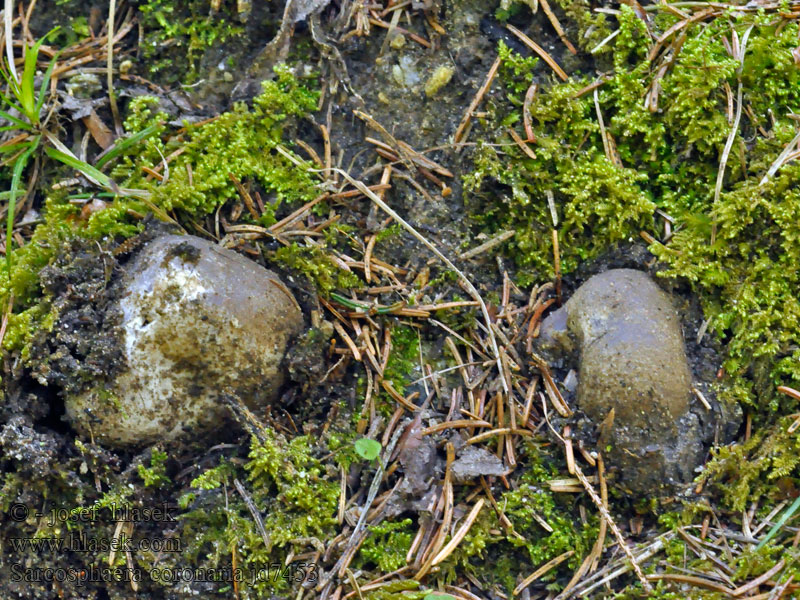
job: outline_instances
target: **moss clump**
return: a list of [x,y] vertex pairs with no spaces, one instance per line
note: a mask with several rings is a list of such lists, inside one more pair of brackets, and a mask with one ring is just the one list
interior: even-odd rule
[[[243,470],[228,461],[206,471],[191,483],[198,491],[183,496],[181,505],[193,509],[183,515],[183,539],[192,540],[185,560],[198,567],[213,568],[231,567],[233,560],[244,574],[241,591],[243,598],[260,598],[298,583],[280,576],[258,577],[259,573],[275,573],[275,564],[283,564],[294,544],[303,547],[315,538],[326,539],[338,525],[336,518],[339,492],[338,482],[328,480],[322,463],[313,456],[314,449],[310,437],[304,436],[289,440],[271,430],[263,430],[263,440],[252,439],[247,461]],[[225,490],[234,489],[234,480],[246,481],[247,494],[262,515],[266,538],[261,533],[241,496],[226,495]]]
[[[191,83],[197,78],[198,63],[206,51],[213,47],[242,34],[244,30],[243,26],[224,10],[213,13],[210,0],[192,0],[188,2],[176,2],[172,0],[148,0],[139,7],[142,18],[142,25],[146,33],[142,41],[143,57],[151,74],[159,73],[170,83],[178,82]],[[229,3],[223,3],[223,8],[227,7]]]
[[[277,67],[275,80],[262,82],[263,93],[254,98],[251,108],[240,102],[230,111],[203,125],[186,127],[186,136],[172,136],[166,144],[157,136],[151,137],[145,149],[127,157],[115,167],[113,174],[117,180],[124,180],[126,187],[149,190],[152,194],[151,202],[165,211],[178,210],[194,215],[208,214],[229,199],[238,197],[231,176],[241,181],[251,179],[264,188],[267,198],[264,215],[259,218],[260,225],[269,226],[275,222],[274,211],[283,203],[289,201],[310,201],[315,196],[314,181],[306,170],[299,168],[281,152],[282,134],[288,118],[301,116],[316,108],[316,94],[300,84],[286,67]],[[132,134],[158,121],[159,115],[152,115],[144,100],[135,106],[136,111],[127,122]],[[147,179],[143,166],[155,168],[163,162],[162,158],[180,149],[181,154],[170,161],[169,179],[159,185]]]
[[391,382],[399,393],[403,393],[409,376],[415,368],[419,368],[419,334],[416,328],[403,325],[397,325],[392,328],[392,349],[384,371],[383,378]]
[[[761,179],[796,132],[789,115],[800,110],[800,78],[791,53],[797,44],[798,24],[767,14],[728,13],[712,21],[692,23],[682,30],[687,36],[671,67],[661,72],[648,56],[651,42],[644,24],[628,6],[622,6],[618,19],[619,34],[606,45],[613,71],[595,93],[581,91],[594,80],[575,76],[570,81],[543,86],[530,107],[536,159],[527,156],[498,129],[506,156],[488,144],[479,145],[474,155],[476,168],[465,180],[476,228],[489,233],[512,228],[518,232],[509,245],[524,285],[553,275],[552,221],[546,197],[552,192],[557,216],[562,270],[567,272],[620,241],[637,239],[642,231],[660,238],[664,220],[654,211],[658,209],[672,217],[674,234],[666,245],[654,244],[650,248],[668,267],[664,275],[689,279],[701,296],[711,329],[726,345],[726,378],[720,397],[765,409],[795,409],[796,401],[775,394],[776,384],[796,386],[800,380],[800,307],[796,292],[800,284],[800,247],[794,224],[800,214],[800,166],[789,162],[763,184]],[[507,58],[499,74],[507,97],[493,108],[494,114],[521,113],[521,94],[532,74],[520,69],[520,60]],[[744,109],[727,167],[721,196],[715,203],[715,187],[722,151],[731,130],[727,110],[730,89],[734,99],[741,79]],[[741,75],[724,42],[734,29],[740,38],[752,26]],[[561,3],[582,27],[602,25],[608,17],[589,14],[585,2],[574,0]],[[656,37],[680,20],[675,15],[658,13],[653,26]],[[654,85],[660,86],[656,111],[644,106]],[[488,182],[499,184],[505,195],[489,192]],[[603,137],[597,110],[602,114],[606,133]],[[547,67],[532,66],[534,75]]]
[[410,548],[412,539],[415,533],[411,518],[395,522],[387,522],[374,526],[369,527],[369,536],[360,549],[358,557],[363,565],[374,564],[385,574],[396,570],[406,565],[406,556]]
[[749,441],[737,446],[723,447],[716,449],[703,477],[717,483],[724,501],[728,507],[737,512],[744,510],[749,503],[755,501],[763,495],[767,495],[772,504],[782,500],[785,493],[781,481],[793,473],[800,461],[800,441],[795,434],[786,432],[793,419],[785,418],[778,422],[775,428],[766,428],[756,431]]
[[[106,208],[83,218],[79,206],[70,203],[70,197],[54,194],[46,200],[43,223],[38,225],[30,241],[15,251],[14,267],[10,274],[4,269],[0,270],[0,304],[5,307],[11,294],[15,299],[15,309],[10,318],[2,346],[8,350],[24,350],[34,332],[52,326],[51,300],[44,296],[39,281],[39,273],[55,256],[68,240],[78,237],[97,241],[131,237],[142,228],[138,217],[154,209],[162,214],[166,211],[189,219],[205,216],[238,195],[230,175],[241,181],[252,181],[262,189],[266,199],[265,210],[258,223],[265,227],[275,222],[275,213],[283,204],[308,202],[315,194],[313,178],[278,150],[289,119],[315,109],[315,93],[304,86],[284,68],[277,68],[276,79],[262,83],[263,92],[253,100],[252,108],[241,103],[207,124],[188,127],[182,136],[163,123],[164,116],[154,112],[156,98],[142,97],[131,102],[125,130],[132,135],[150,127],[150,135],[120,158],[111,173],[121,187],[142,190],[151,196],[148,202],[130,197],[109,198]],[[164,157],[177,151],[169,165],[169,178],[163,182],[147,179],[142,167],[160,168]]]
[[142,464],[138,465],[137,468],[139,475],[142,479],[146,487],[161,487],[169,484],[170,480],[166,473],[166,467],[167,453],[162,451],[157,448],[153,448],[151,454],[150,466],[147,467]]
[[316,246],[306,246],[293,243],[291,245],[278,249],[275,254],[275,259],[290,269],[300,272],[308,278],[317,290],[326,296],[336,289],[349,289],[363,286],[361,280],[352,272],[344,269],[336,263],[322,247]]

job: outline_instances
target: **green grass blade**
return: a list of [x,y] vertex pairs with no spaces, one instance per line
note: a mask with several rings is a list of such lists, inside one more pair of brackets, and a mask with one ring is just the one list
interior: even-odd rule
[[17,128],[30,129],[30,124],[27,123],[16,117],[15,117],[4,111],[0,110],[0,116],[17,125],[15,129]]
[[38,146],[39,139],[37,136],[27,150],[15,161],[9,195],[6,230],[6,262],[10,287],[11,280],[13,261],[13,229],[16,205],[16,200],[23,171],[29,159]]
[[20,84],[20,102],[25,110],[26,116],[30,119],[31,123],[35,124],[39,122],[38,105],[36,94],[35,81],[36,67],[40,48],[47,38],[60,27],[56,27],[42,37],[32,46],[26,49],[25,55],[24,68]]
[[95,183],[102,186],[113,190],[116,186],[110,177],[94,167],[72,155],[63,152],[54,148],[46,147],[45,152],[48,156],[65,164],[79,171]]
[[118,140],[114,145],[95,162],[95,166],[99,168],[118,157],[127,150],[137,144],[157,131],[161,124],[155,124],[143,130],[123,139]]
[[58,53],[57,53],[50,62],[42,80],[39,92],[39,97],[36,106],[36,114],[40,112],[45,100],[51,77],[57,61]]
[[35,88],[34,84],[35,72],[38,55],[38,51],[41,40],[32,47],[27,49],[25,56],[25,62],[17,96],[23,109],[23,113],[34,124],[38,123],[38,116],[35,112],[36,101],[35,100]]
[[16,152],[22,150],[26,148],[30,145],[30,141],[20,143],[0,146],[0,154],[6,154]]
[[767,534],[761,541],[755,549],[759,550],[767,544],[779,531],[784,525],[794,514],[800,507],[800,497],[798,497],[788,509],[784,513],[779,520],[770,530]]
[[[0,74],[8,85],[11,92],[14,96],[18,98],[19,87],[19,83],[12,77],[7,74],[5,69],[0,69]],[[5,64],[7,67],[9,64],[7,60],[6,59]]]
[[[0,92],[0,98],[4,103],[18,111],[22,114],[25,114],[21,106],[4,93]],[[9,88],[14,99],[18,100],[17,89],[13,80],[9,79],[5,72],[0,68],[0,73],[4,78],[9,86]]]

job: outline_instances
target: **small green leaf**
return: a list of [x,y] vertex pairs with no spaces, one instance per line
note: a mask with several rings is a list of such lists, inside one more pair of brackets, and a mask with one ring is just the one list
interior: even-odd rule
[[756,549],[757,551],[764,547],[780,530],[785,524],[800,508],[800,497],[798,497],[788,509],[784,513],[777,523],[772,527],[765,537],[761,540]]
[[454,596],[448,594],[432,593],[428,593],[422,600],[456,600]]
[[382,448],[381,444],[374,440],[367,438],[361,438],[355,442],[354,447],[357,454],[366,460],[373,460],[378,457]]

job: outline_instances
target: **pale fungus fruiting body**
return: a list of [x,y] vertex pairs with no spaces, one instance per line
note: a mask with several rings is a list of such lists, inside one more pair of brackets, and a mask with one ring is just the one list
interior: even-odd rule
[[274,399],[284,379],[281,364],[290,338],[300,332],[304,319],[295,299],[275,274],[234,252],[193,236],[164,235],[151,241],[126,265],[115,310],[123,364],[120,370],[104,384],[66,398],[66,417],[78,432],[105,445],[117,447],[140,446],[160,440],[172,440],[186,433],[201,433],[224,423],[228,412],[220,398],[231,391],[256,412]]
[[597,428],[599,449],[606,454],[609,464],[618,471],[623,486],[638,491],[653,491],[690,480],[703,455],[703,433],[698,417],[691,411],[692,375],[684,345],[680,318],[670,297],[645,272],[629,269],[612,269],[592,277],[581,286],[563,306],[544,321],[541,328],[541,348],[546,351],[560,348],[577,357],[578,371],[576,405]]

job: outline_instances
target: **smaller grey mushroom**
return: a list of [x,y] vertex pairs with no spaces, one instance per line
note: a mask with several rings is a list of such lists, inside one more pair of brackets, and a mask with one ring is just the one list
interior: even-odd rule
[[691,411],[692,376],[683,341],[680,318],[670,297],[645,272],[629,269],[612,269],[592,277],[576,290],[563,307],[547,317],[540,328],[539,350],[552,358],[578,354],[577,407],[599,428],[599,448],[606,455],[609,465],[619,470],[622,485],[635,491],[654,491],[690,481],[697,466],[702,463],[704,434],[697,415]]

